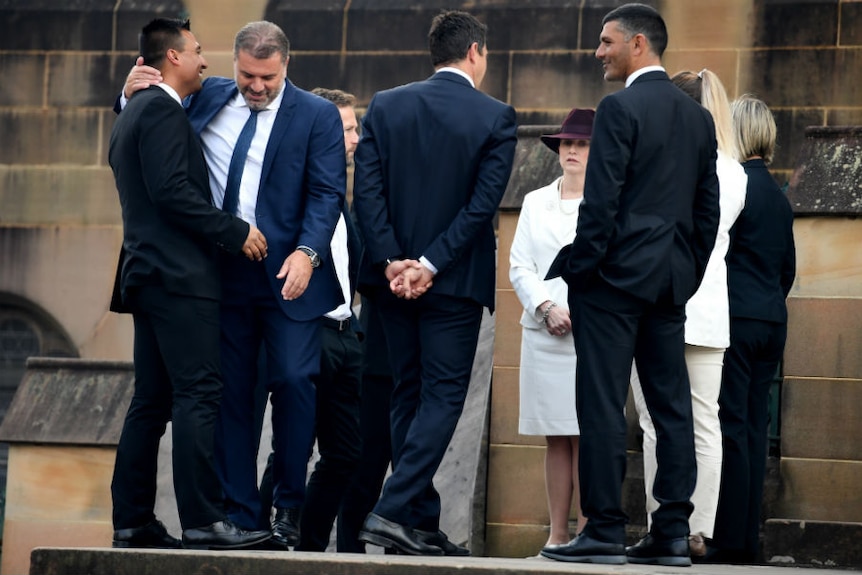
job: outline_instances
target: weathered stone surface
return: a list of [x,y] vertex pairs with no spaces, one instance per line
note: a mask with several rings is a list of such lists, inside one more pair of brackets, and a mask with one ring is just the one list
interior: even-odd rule
[[780,494],[772,518],[842,522],[862,522],[862,461],[807,459],[782,457],[780,462],[781,476],[781,485]]
[[604,95],[618,90],[624,87],[619,83],[605,82],[602,78],[601,64],[591,52],[520,52],[512,54],[511,85],[511,103],[519,109],[542,108],[556,108],[569,110],[573,107],[595,108]]
[[862,323],[862,299],[852,298],[799,298],[793,297],[788,299],[788,338],[785,346],[783,370],[785,376],[862,379],[862,337],[859,328]]
[[855,46],[862,45],[862,3],[852,2],[841,2],[840,7],[840,22],[839,45],[844,46]]
[[[512,210],[519,211],[525,195],[529,192],[545,186],[560,175],[559,157],[543,144],[539,138],[540,135],[556,133],[559,129],[559,124],[539,126],[519,126],[518,131],[518,142],[516,148],[512,171],[507,188],[500,205],[501,213]],[[504,237],[501,233],[501,242],[510,247],[515,228],[511,228],[512,236]],[[501,267],[508,268],[508,259],[502,261]]]
[[0,148],[0,164],[58,164],[95,165],[102,163],[101,154],[103,148],[107,154],[107,141],[102,149],[99,117],[101,112],[91,109],[63,108],[0,108],[0,131],[3,135],[3,144]]
[[304,51],[340,51],[343,46],[344,28],[349,22],[345,17],[345,10],[351,3],[344,0],[283,0],[268,2],[263,19],[271,21],[279,25],[289,38],[292,48]]
[[42,104],[42,87],[47,57],[43,54],[39,54],[8,52],[10,53],[0,53],[0,77],[14,79],[13,81],[4,82],[3,88],[0,92],[0,106],[33,106]]
[[75,2],[67,2],[55,0],[8,0],[0,4],[0,50],[112,50],[112,27],[113,9],[116,4],[116,0],[82,0]]
[[839,8],[839,0],[754,0],[753,27],[754,47],[799,46],[835,46],[837,39],[837,28]]
[[796,161],[796,167],[788,189],[788,197],[796,214],[819,214],[852,215],[862,213],[862,127],[810,127],[805,130],[806,137]]
[[[862,250],[857,249],[862,243],[862,222],[852,217],[839,217],[825,215],[813,217],[797,217],[794,223],[794,235],[796,250],[796,279],[790,294],[795,306],[799,298],[821,298],[825,297],[852,298],[840,302],[836,301],[823,305],[838,306],[847,306],[847,310],[852,316],[852,308],[859,304],[853,299],[862,297]],[[799,312],[808,311],[806,307],[799,310]],[[805,338],[811,334],[799,334]],[[794,321],[800,318],[790,317]]]
[[862,434],[862,414],[858,408],[862,403],[862,380],[853,379],[801,378],[786,377],[782,386],[781,417],[781,454],[785,457],[862,461],[862,443],[858,439]]
[[[776,123],[777,132],[775,156],[770,167],[779,166],[795,167],[800,153],[806,146],[806,139],[798,137],[810,126],[822,126],[824,122],[824,108],[778,108],[772,110]],[[779,175],[776,170],[772,170],[775,180],[782,186],[788,183],[791,173],[783,173]]]
[[26,373],[0,427],[0,440],[10,443],[34,443],[88,445],[114,445],[118,442],[126,411],[132,396],[133,369],[131,363],[125,362],[55,358],[33,358],[28,361]]
[[69,225],[121,225],[121,212],[112,172],[106,168],[39,166],[0,166],[0,205],[5,206],[0,215],[0,222],[7,224],[38,225],[62,224]]
[[764,559],[771,564],[801,566],[805,565],[826,568],[833,567],[862,568],[862,548],[859,544],[862,539],[862,523],[848,523],[801,520],[771,519],[766,521],[764,528]]

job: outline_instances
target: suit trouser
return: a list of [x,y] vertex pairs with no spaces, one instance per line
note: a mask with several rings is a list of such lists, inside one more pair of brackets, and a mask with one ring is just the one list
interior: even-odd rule
[[[685,355],[691,389],[697,471],[697,483],[691,498],[694,509],[689,519],[690,532],[709,538],[713,535],[721,478],[722,456],[722,439],[718,411],[718,399],[721,385],[723,361],[725,350],[721,348],[711,348],[685,344]],[[632,371],[632,389],[634,401],[643,435],[644,477],[648,526],[651,522],[651,515],[659,506],[652,493],[657,468],[656,453],[656,432],[647,408],[635,366]]]
[[660,506],[652,516],[651,534],[660,539],[688,536],[688,518],[692,509],[690,501],[696,477],[690,388],[684,358],[684,306],[670,303],[648,303],[597,279],[582,291],[568,293],[577,357],[577,411],[581,429],[579,471],[582,509],[588,520],[584,533],[604,542],[624,543],[627,517],[622,508],[621,490],[626,468],[626,422],[624,414],[633,359],[637,360],[645,399],[656,428],[658,468],[653,492]]
[[183,529],[195,528],[211,524],[224,518],[221,490],[215,468],[213,442],[222,388],[219,372],[219,303],[214,300],[176,295],[155,286],[133,288],[129,304],[133,310],[135,335],[134,347],[135,387],[118,445],[112,485],[113,521],[115,529],[141,527],[154,518],[159,443],[168,421],[172,421],[172,450],[173,476],[180,521]]
[[360,318],[364,330],[360,406],[360,424],[361,446],[360,460],[347,493],[344,497],[338,523],[337,550],[341,552],[365,553],[365,544],[357,539],[365,518],[377,502],[391,459],[390,411],[393,385],[380,314],[373,298],[363,297]]
[[392,456],[393,473],[385,483],[381,497],[374,509],[375,513],[400,524],[428,531],[439,529],[440,497],[433,485],[433,478],[444,456],[462,411],[467,394],[482,316],[482,306],[471,300],[428,293],[415,300],[400,300],[390,293],[378,298],[395,381],[391,410]]
[[298,321],[288,318],[280,308],[262,263],[235,257],[224,261],[222,273],[223,281],[221,348],[224,394],[216,435],[217,467],[225,493],[228,517],[240,526],[249,529],[268,529],[267,514],[262,513],[257,474],[257,458],[260,437],[256,422],[258,371],[260,349],[264,345],[266,381],[272,407],[273,451],[273,505],[279,508],[301,507],[304,499],[307,464],[314,438],[315,392],[312,380],[320,368],[319,320]]
[[317,394],[316,409],[316,433],[318,450],[320,457],[306,487],[306,497],[300,520],[300,542],[297,549],[303,551],[325,551],[328,545],[333,524],[340,511],[344,496],[350,484],[360,456],[360,390],[362,351],[358,336],[350,325],[350,319],[340,323],[325,317],[321,321],[321,372],[314,380]]
[[746,552],[750,558],[756,556],[759,550],[759,532],[767,452],[768,413],[769,391],[783,353],[787,333],[786,324],[731,317],[731,344],[727,351],[719,403],[724,453],[720,494],[713,541],[717,548]]

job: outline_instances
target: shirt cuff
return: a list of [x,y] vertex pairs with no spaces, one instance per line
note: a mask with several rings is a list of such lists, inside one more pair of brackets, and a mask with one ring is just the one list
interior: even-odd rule
[[438,271],[436,267],[424,256],[419,257],[419,261],[422,265],[428,269],[434,274],[436,275]]

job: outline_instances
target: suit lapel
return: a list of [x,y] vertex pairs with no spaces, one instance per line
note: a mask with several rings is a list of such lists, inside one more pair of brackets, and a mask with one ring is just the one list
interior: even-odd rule
[[235,82],[229,81],[221,85],[217,85],[210,89],[206,86],[197,94],[193,95],[190,99],[188,106],[189,119],[196,134],[200,135],[204,129],[214,117],[237,93],[237,88]]
[[266,148],[265,156],[263,162],[260,182],[262,187],[266,179],[284,135],[288,128],[295,113],[297,90],[289,80],[286,80],[281,104],[278,110]]

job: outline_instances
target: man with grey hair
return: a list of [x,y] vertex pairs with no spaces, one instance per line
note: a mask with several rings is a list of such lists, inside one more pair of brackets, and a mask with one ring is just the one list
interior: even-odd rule
[[[254,405],[259,353],[263,345],[267,387],[272,405],[274,502],[273,543],[285,549],[299,542],[298,518],[304,498],[307,461],[314,435],[315,391],[312,381],[320,369],[320,317],[345,301],[328,250],[344,202],[346,176],[342,120],[335,105],[294,86],[287,78],[289,42],[283,31],[273,23],[263,21],[246,24],[236,35],[234,50],[234,80],[215,77],[204,80],[202,90],[188,102],[188,117],[200,137],[209,169],[210,187],[215,205],[257,226],[268,240],[268,257],[261,262],[248,262],[236,257],[222,257],[221,356],[224,381],[223,399],[217,427],[217,463],[228,506],[228,517],[244,528],[271,527],[262,524],[256,460],[259,444]],[[160,79],[151,68],[135,67],[126,79],[125,96]]]

